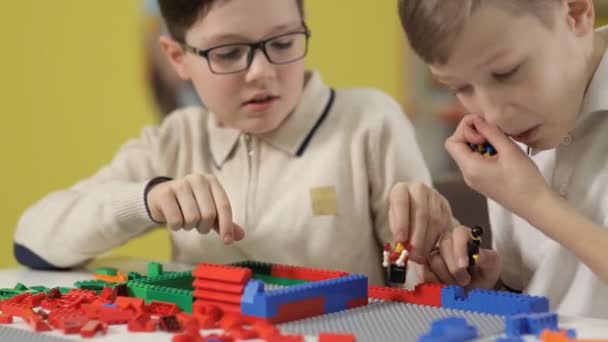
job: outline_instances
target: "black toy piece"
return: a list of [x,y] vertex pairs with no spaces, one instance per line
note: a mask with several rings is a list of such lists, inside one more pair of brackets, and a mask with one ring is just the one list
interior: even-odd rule
[[470,229],[470,239],[467,246],[468,248],[468,252],[469,264],[468,268],[469,272],[472,270],[479,255],[480,246],[482,241],[483,229],[477,225]]

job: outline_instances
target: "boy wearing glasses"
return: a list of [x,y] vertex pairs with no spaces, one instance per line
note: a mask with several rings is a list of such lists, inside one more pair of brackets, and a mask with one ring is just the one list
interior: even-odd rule
[[304,22],[302,0],[159,0],[161,10],[171,35],[160,40],[163,49],[180,77],[191,80],[207,108],[188,108],[176,111],[158,127],[145,127],[140,138],[127,142],[109,164],[92,177],[66,190],[53,193],[28,209],[20,221],[15,239],[15,255],[22,264],[38,268],[71,267],[94,257],[160,224],[167,224],[172,230],[173,260],[184,263],[212,262],[228,263],[246,259],[344,270],[368,275],[372,283],[382,283],[381,242],[409,239],[409,227],[390,233],[388,208],[390,187],[398,181],[410,182],[412,218],[424,233],[431,224],[439,234],[451,224],[449,209],[444,198],[423,184],[430,184],[430,177],[414,137],[413,129],[397,103],[381,92],[369,89],[334,90],[325,85],[317,72],[306,71],[304,65],[310,32]]

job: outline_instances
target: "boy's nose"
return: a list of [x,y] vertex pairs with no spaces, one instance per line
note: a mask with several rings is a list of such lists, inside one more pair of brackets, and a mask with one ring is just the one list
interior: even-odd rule
[[273,77],[275,72],[275,66],[270,62],[262,50],[256,50],[254,54],[249,70],[247,72],[247,80],[252,81],[261,80]]

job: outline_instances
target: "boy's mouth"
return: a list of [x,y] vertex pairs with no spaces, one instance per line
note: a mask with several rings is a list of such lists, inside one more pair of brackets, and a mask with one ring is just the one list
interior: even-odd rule
[[269,103],[279,98],[278,96],[267,94],[269,95],[262,95],[256,96],[249,100],[244,103],[244,105],[255,104],[264,104]]
[[536,125],[520,133],[514,134],[516,135],[511,135],[512,138],[523,143],[528,142],[533,139],[536,135],[541,126],[542,125]]

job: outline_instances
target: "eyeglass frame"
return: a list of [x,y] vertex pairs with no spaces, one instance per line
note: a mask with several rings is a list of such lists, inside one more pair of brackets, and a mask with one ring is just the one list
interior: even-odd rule
[[[261,50],[270,64],[281,65],[288,64],[302,59],[306,57],[308,50],[309,43],[308,42],[311,36],[311,32],[304,20],[301,24],[305,30],[285,33],[254,42],[248,43],[236,43],[224,44],[205,49],[199,49],[190,45],[184,41],[177,41],[185,51],[192,53],[207,60],[209,69],[213,74],[220,75],[226,75],[239,73],[249,69],[255,57],[256,50]],[[247,59],[247,63],[246,67],[238,71],[226,72],[220,72],[222,73],[215,72],[211,66],[211,62],[209,58],[209,52],[216,49],[235,45],[249,46],[250,50]],[[292,35],[294,34],[304,34],[306,37],[306,44],[304,53],[301,57],[285,62],[278,63],[272,61],[266,49],[266,44],[270,41],[285,36]]]

